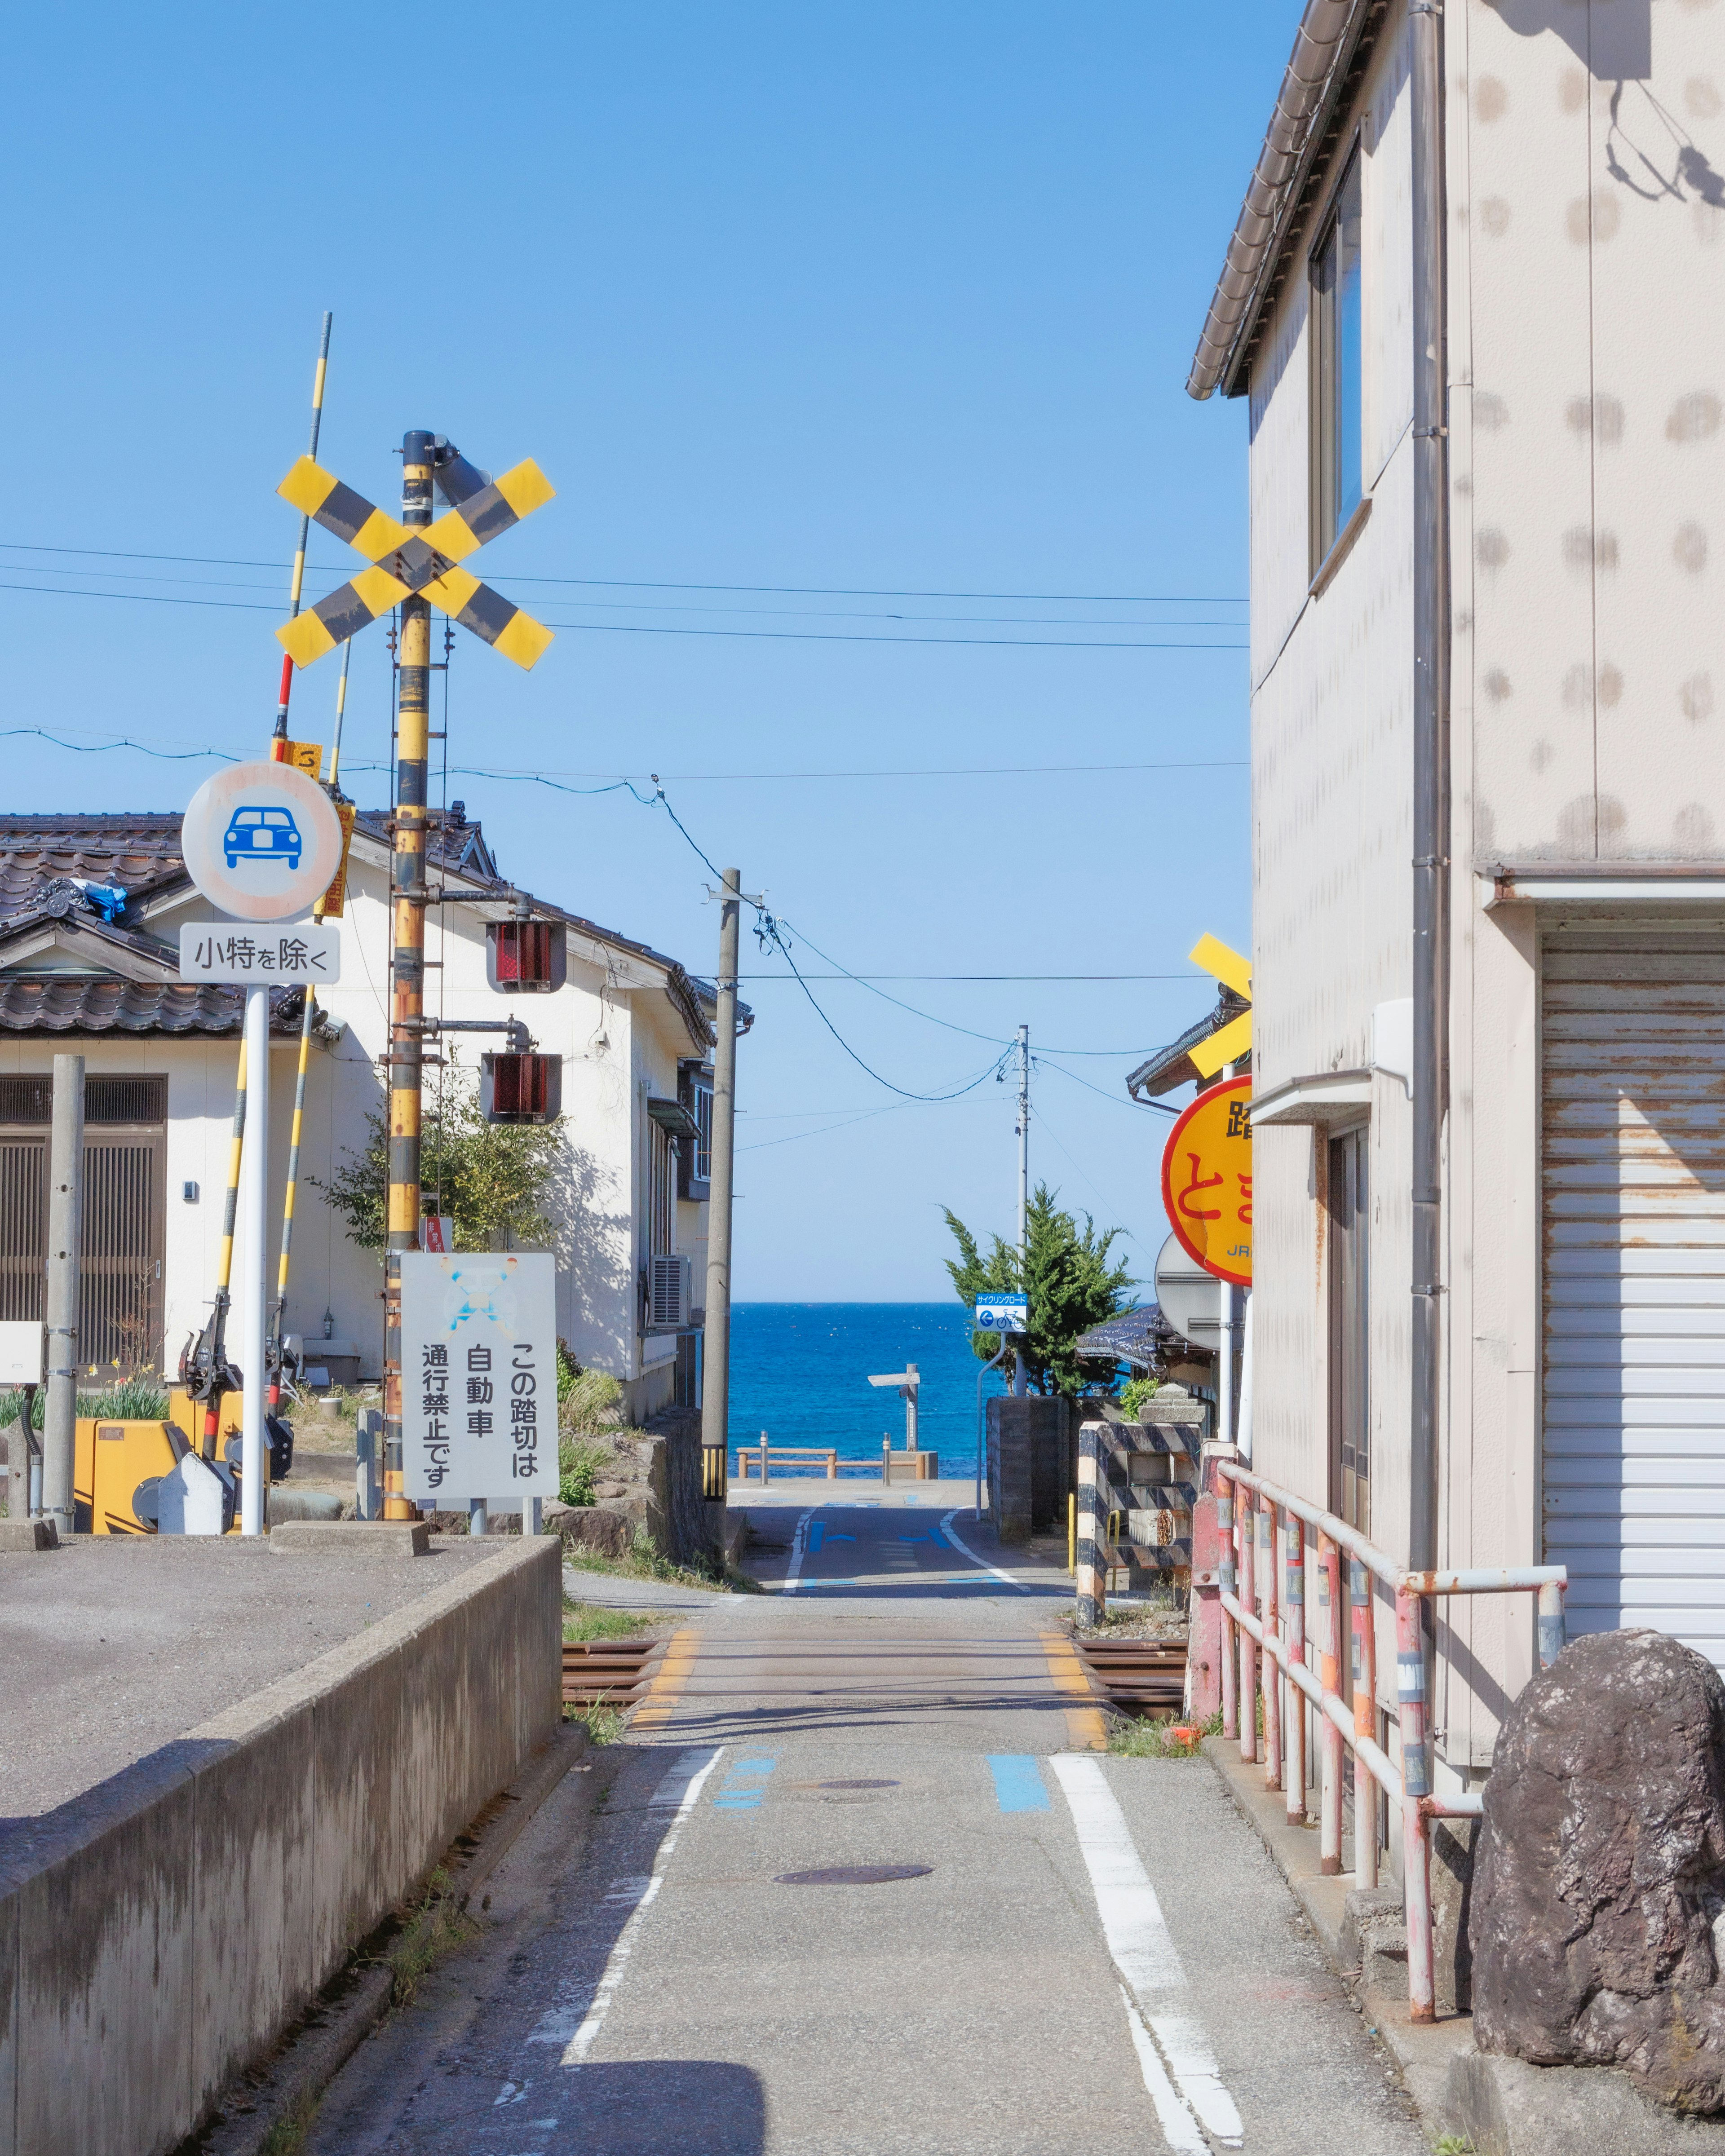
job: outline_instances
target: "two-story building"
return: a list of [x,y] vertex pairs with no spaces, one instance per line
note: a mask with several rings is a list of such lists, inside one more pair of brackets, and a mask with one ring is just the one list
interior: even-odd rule
[[[51,1062],[56,1050],[84,1055],[87,1076],[81,1357],[85,1365],[172,1368],[208,1312],[216,1277],[238,1060],[242,992],[179,981],[178,927],[212,913],[184,872],[177,814],[0,816],[0,1318],[33,1318],[42,1312]],[[655,1256],[688,1256],[696,1306],[704,1292],[713,991],[665,955],[520,891],[501,875],[480,829],[458,805],[435,819],[428,865],[442,902],[429,909],[427,1014],[452,1019],[523,1019],[541,1050],[562,1057],[561,1146],[542,1209],[555,1224],[560,1332],[580,1362],[618,1376],[634,1417],[698,1400],[698,1307],[681,1327],[655,1321],[649,1292]],[[356,1244],[325,1193],[366,1150],[383,1096],[388,1006],[390,850],[387,816],[362,812],[353,835],[338,984],[320,990],[309,1073],[285,1332],[304,1336],[309,1363],[368,1380],[382,1374],[382,1255]],[[487,928],[516,917],[523,901],[564,933],[567,978],[553,992],[504,998],[487,979]],[[277,996],[273,1018],[270,1216],[263,1224],[273,1291],[302,1007],[296,990]],[[471,1082],[494,1035],[449,1033],[431,1050],[425,1096]],[[428,1207],[435,1204],[436,1157],[422,1163]],[[241,1213],[241,1255],[254,1227]]]
[[[1256,1464],[1417,1563],[1566,1563],[1570,1631],[1650,1625],[1725,1662],[1725,13],[1697,0],[1310,0],[1188,386],[1249,400],[1254,899]],[[1440,1776],[1485,1770],[1502,1708],[1535,1666],[1527,1599],[1487,1598],[1440,1610],[1434,1718]]]

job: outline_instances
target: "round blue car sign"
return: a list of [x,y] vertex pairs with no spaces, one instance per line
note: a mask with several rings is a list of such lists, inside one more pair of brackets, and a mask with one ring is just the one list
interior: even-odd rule
[[201,893],[224,913],[240,921],[285,920],[308,912],[331,883],[340,865],[342,841],[340,820],[321,788],[302,771],[285,763],[263,762],[234,766],[216,774],[199,788],[182,821],[182,850],[187,871]]

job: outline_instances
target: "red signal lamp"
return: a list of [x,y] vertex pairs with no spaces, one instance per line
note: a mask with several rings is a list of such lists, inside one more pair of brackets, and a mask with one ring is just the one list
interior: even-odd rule
[[480,1055],[480,1107],[485,1122],[504,1125],[541,1125],[554,1121],[561,1112],[562,1056],[533,1052],[502,1051]]
[[487,972],[490,988],[503,993],[549,993],[563,986],[567,977],[566,931],[562,922],[516,917],[487,924]]

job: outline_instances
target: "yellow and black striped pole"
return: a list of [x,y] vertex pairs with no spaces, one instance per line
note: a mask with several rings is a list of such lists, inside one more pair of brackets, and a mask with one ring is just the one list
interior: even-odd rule
[[[419,1232],[422,1048],[431,608],[429,600],[414,593],[401,600],[393,889],[393,1004],[389,1077],[384,1398],[384,1517],[411,1518],[413,1510],[405,1496],[403,1452],[400,1254],[418,1249]],[[403,439],[403,523],[412,530],[432,522],[434,437],[425,430],[412,430]]]
[[[315,374],[310,437],[310,455],[315,459],[318,445],[333,314],[327,311],[323,314],[319,354]],[[280,676],[278,706],[272,745],[273,761],[285,758],[293,667],[291,660],[285,657]],[[300,609],[311,518],[303,511],[290,582],[290,619],[297,617]]]

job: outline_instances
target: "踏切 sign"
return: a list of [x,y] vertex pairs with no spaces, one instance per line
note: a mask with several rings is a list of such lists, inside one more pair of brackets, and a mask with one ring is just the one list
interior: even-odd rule
[[976,1331],[1006,1334],[1025,1334],[1028,1331],[1028,1299],[1025,1296],[1005,1294],[978,1297],[974,1306],[973,1325]]
[[239,927],[232,923],[189,922],[181,925],[179,973],[182,979],[239,984],[256,983],[291,985],[309,982],[320,986],[335,983],[340,978],[340,930],[321,923],[299,923],[278,930]]
[[242,921],[275,921],[307,913],[328,889],[342,865],[343,837],[341,820],[321,787],[303,772],[285,762],[260,762],[235,765],[215,774],[199,788],[182,820],[182,847],[187,870],[199,891],[220,911]]
[[1250,1113],[1252,1080],[1246,1075],[1222,1082],[1202,1093],[1183,1111],[1170,1131],[1163,1160],[1162,1185],[1164,1205],[1171,1226],[1182,1247],[1205,1270],[1236,1286],[1250,1287],[1252,1278],[1252,1161]]
[[434,1500],[440,1509],[459,1508],[470,1502],[556,1496],[558,1487],[557,1368],[555,1342],[555,1258],[548,1253],[449,1255],[409,1251],[400,1257],[402,1439],[405,1494],[411,1500]]

